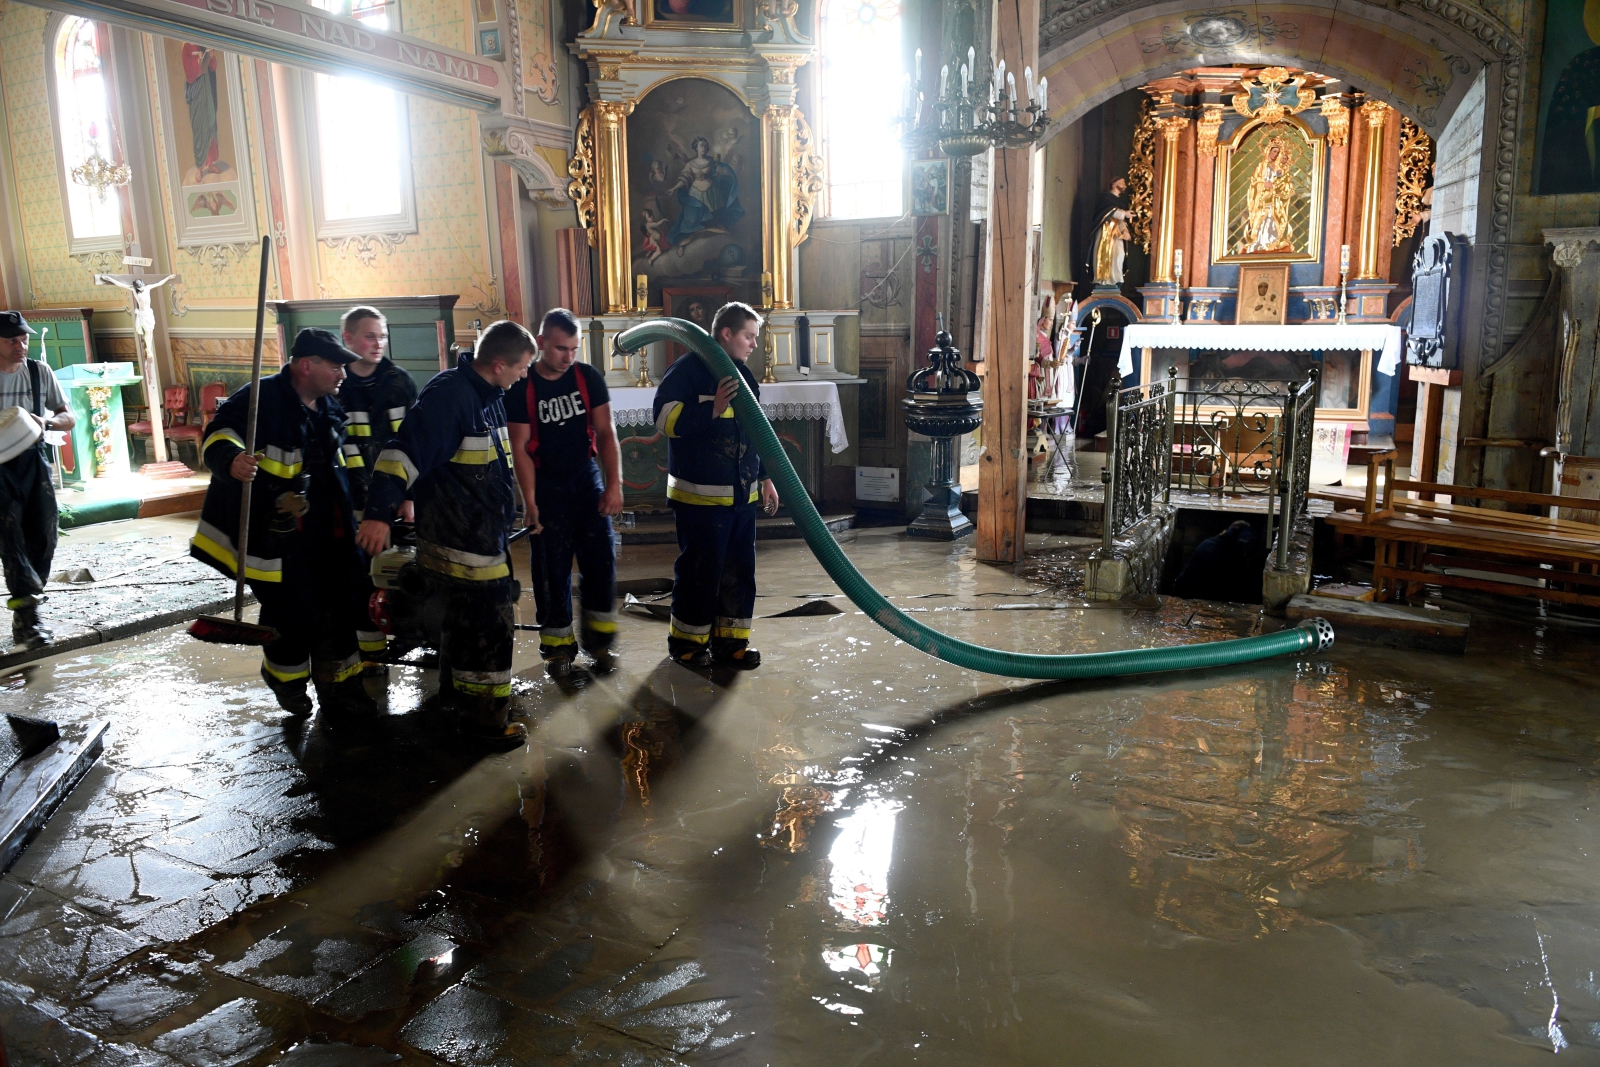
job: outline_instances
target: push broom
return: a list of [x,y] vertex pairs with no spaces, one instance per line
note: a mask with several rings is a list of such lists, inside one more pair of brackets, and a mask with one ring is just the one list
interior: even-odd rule
[[[222,616],[200,616],[187,630],[193,638],[210,643],[262,646],[277,640],[279,636],[275,628],[243,622],[243,615],[250,512],[253,481],[242,482],[240,514],[237,536],[236,579],[232,619]],[[245,454],[253,455],[255,451],[259,402],[265,303],[271,247],[271,236],[263,236],[262,243],[248,416],[244,446]]]

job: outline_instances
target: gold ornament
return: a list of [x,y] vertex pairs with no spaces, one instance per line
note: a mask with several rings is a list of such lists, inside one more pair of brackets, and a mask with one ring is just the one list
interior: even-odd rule
[[1128,226],[1132,237],[1140,242],[1144,251],[1148,253],[1150,248],[1153,211],[1155,138],[1157,122],[1153,104],[1146,100],[1144,113],[1134,133],[1128,171],[1129,213]]
[[1402,116],[1393,245],[1397,247],[1416,232],[1427,181],[1433,166],[1434,142],[1413,120]]
[[1322,97],[1320,109],[1328,124],[1328,132],[1327,139],[1330,144],[1338,146],[1347,144],[1349,135],[1350,123],[1349,111],[1339,95]]
[[575,202],[579,224],[586,230],[589,247],[597,247],[594,156],[595,151],[593,122],[590,111],[586,109],[580,113],[575,135],[575,146],[568,168],[569,180],[566,193]]
[[1216,105],[1207,105],[1197,125],[1199,154],[1208,157],[1215,157],[1217,153],[1217,140],[1222,122],[1222,109]]
[[[1288,115],[1301,113],[1316,102],[1315,90],[1304,87],[1305,75],[1291,72],[1285,67],[1267,67],[1251,77],[1241,80],[1242,91],[1233,95],[1232,102],[1238,114],[1270,124],[1283,122]],[[1253,89],[1263,90],[1264,103],[1253,109],[1250,102]],[[1294,93],[1293,103],[1285,105],[1282,100],[1282,94],[1286,88]]]

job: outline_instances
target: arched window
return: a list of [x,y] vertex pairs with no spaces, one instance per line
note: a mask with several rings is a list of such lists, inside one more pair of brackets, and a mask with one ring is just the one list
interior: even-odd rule
[[121,162],[120,139],[112,122],[109,63],[109,36],[107,27],[77,16],[62,20],[55,39],[54,58],[56,115],[71,247],[77,252],[89,246],[120,245],[122,230],[122,199],[116,188],[98,192],[73,180],[70,174],[96,154],[113,163]]
[[[409,145],[408,112],[404,95],[384,86],[353,77],[315,74],[312,78],[314,205],[319,238],[382,231],[415,232],[416,225]],[[394,5],[383,0],[312,0],[319,8],[354,19],[374,29],[389,30],[397,20]]]
[[826,0],[821,21],[821,117],[828,182],[829,217],[838,218],[899,217],[903,212],[903,156],[896,122],[902,104],[901,0]]

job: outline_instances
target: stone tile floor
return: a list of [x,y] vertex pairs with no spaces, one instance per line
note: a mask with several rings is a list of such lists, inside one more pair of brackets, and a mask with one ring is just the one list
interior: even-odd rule
[[[754,675],[704,678],[662,662],[663,624],[625,615],[618,672],[564,689],[542,675],[530,634],[519,641],[515,694],[533,734],[527,747],[488,757],[458,742],[431,702],[432,672],[395,668],[377,725],[285,720],[262,689],[249,651],[197,644],[175,628],[49,658],[24,689],[0,692],[3,710],[114,721],[106,755],[0,884],[0,1028],[14,1064],[345,1065],[968,1063],[1517,1063],[1561,1049],[1569,1060],[1600,1061],[1593,805],[1600,762],[1588,627],[1551,618],[1488,618],[1466,660],[1342,646],[1322,657],[1119,682],[1033,684],[966,673],[909,651],[847,605],[843,614],[757,621],[766,664]],[[1249,610],[1169,602],[1094,608],[974,561],[970,546],[911,543],[887,528],[846,534],[847,549],[878,586],[935,626],[971,640],[1033,651],[1090,650],[1232,636],[1274,624]],[[834,589],[800,543],[761,546],[762,617]],[[625,552],[624,578],[667,574],[671,550],[647,546]]]

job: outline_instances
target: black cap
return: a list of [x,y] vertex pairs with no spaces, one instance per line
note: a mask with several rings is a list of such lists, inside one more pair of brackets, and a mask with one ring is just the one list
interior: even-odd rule
[[7,338],[22,337],[36,333],[20,313],[12,311],[6,312],[0,312],[0,337]]
[[357,361],[360,357],[340,343],[339,339],[330,331],[319,328],[305,328],[299,332],[292,346],[291,358],[317,356],[332,362],[344,365]]

